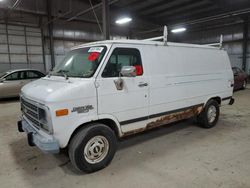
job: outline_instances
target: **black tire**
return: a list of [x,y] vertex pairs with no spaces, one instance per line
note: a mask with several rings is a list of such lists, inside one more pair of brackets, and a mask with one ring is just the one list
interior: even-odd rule
[[[113,158],[117,148],[117,141],[116,136],[113,130],[107,126],[103,124],[91,124],[86,127],[84,127],[77,132],[74,136],[70,142],[69,147],[69,157],[73,165],[76,169],[80,171],[89,173],[97,171],[104,168],[109,165]],[[104,137],[108,143],[108,148],[104,158],[96,163],[92,163],[88,162],[89,158],[85,155],[85,148],[87,151],[88,146],[90,146],[89,141],[91,142],[91,138],[102,137]],[[92,151],[101,150],[100,147],[96,149],[96,145]]]
[[[219,118],[220,110],[219,105],[217,101],[212,99],[213,100],[209,100],[203,110],[198,116],[197,119],[198,119],[198,123],[199,123],[201,127],[206,128],[210,128],[214,127],[217,123]],[[209,120],[208,114],[210,110],[210,108],[216,109],[216,113],[215,111],[216,116],[213,118],[212,118]]]
[[248,80],[244,80],[244,81],[242,85],[242,89],[241,87],[242,90],[246,89],[247,81]]

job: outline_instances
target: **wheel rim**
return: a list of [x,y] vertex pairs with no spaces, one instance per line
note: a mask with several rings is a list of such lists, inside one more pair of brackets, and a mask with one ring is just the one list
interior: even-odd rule
[[215,120],[217,115],[217,111],[215,106],[211,105],[208,109],[208,111],[207,115],[208,121],[209,123],[213,123]]
[[100,135],[92,138],[88,141],[84,149],[84,156],[87,162],[93,164],[99,163],[101,161],[107,156],[109,149],[109,143],[107,139],[103,136],[101,136]]

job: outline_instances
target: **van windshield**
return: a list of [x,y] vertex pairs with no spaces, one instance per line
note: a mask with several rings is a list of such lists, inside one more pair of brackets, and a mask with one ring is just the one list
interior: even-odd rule
[[56,65],[50,74],[51,75],[58,76],[73,77],[88,78],[93,76],[107,50],[107,47],[103,46],[99,46],[97,47],[88,47],[74,50],[69,52],[61,62]]

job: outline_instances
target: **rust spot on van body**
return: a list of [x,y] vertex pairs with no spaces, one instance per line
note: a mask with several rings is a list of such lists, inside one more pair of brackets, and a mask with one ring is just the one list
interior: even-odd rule
[[148,130],[159,127],[163,125],[164,125],[178,121],[190,118],[197,115],[202,112],[203,107],[201,104],[200,106],[196,106],[182,111],[177,112],[162,116],[155,120],[147,124],[146,127],[141,128],[137,129],[124,133],[123,137],[139,133]]

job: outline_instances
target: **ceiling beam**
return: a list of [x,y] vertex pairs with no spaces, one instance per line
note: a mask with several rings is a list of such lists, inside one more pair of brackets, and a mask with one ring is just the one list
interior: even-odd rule
[[161,17],[169,15],[171,15],[185,12],[186,11],[192,11],[194,9],[198,9],[203,7],[206,6],[208,7],[212,5],[209,1],[205,0],[194,0],[194,1],[179,5],[171,8],[165,9],[161,11],[156,12],[152,14],[149,15],[152,16],[157,16],[158,18]]
[[[94,6],[89,8],[77,13],[76,15],[71,17],[72,18],[67,19],[67,21],[71,21],[79,17],[84,15],[89,12],[95,10],[93,9],[101,8],[102,7],[102,3],[99,3],[95,5]],[[120,0],[111,0],[113,1],[109,1],[109,5],[113,4],[119,1]]]
[[[131,6],[128,8],[132,11],[140,11],[137,13],[139,13],[144,10],[148,9],[149,7],[152,8],[158,6],[160,4],[166,4],[166,0],[143,0],[145,1],[140,1],[135,3]],[[171,1],[177,1],[175,0],[168,0],[168,4]]]
[[117,6],[117,7],[128,8],[131,6],[132,6],[137,3],[139,2],[139,3],[143,0],[128,0],[124,1],[120,1],[118,5]]
[[[161,19],[164,22],[170,24],[186,21],[191,19],[200,18],[207,16],[213,12],[218,11],[219,11],[219,8],[215,5],[213,5],[213,6],[201,8],[195,10],[189,11],[185,11],[178,15],[176,15],[166,16],[166,19]],[[156,23],[159,19],[155,19]]]
[[[190,17],[191,16],[197,16],[199,18],[210,15],[211,13],[215,13],[220,9],[215,5],[208,6],[204,6],[200,5],[202,6],[193,7],[188,10],[189,9],[186,9],[174,12],[169,12],[163,15],[163,14],[158,17],[157,15],[157,19],[164,17],[166,17],[167,20],[172,20],[172,18],[177,19],[175,18],[182,19],[186,19]],[[176,23],[176,20],[175,21]]]
[[161,1],[157,3],[154,3],[153,5],[146,8],[143,9],[145,10],[140,10],[140,14],[144,15],[148,15],[153,14],[157,12],[166,10],[167,9],[174,8],[176,6],[180,5],[184,3],[189,3],[194,0],[172,0],[168,1],[164,0],[166,1]]

